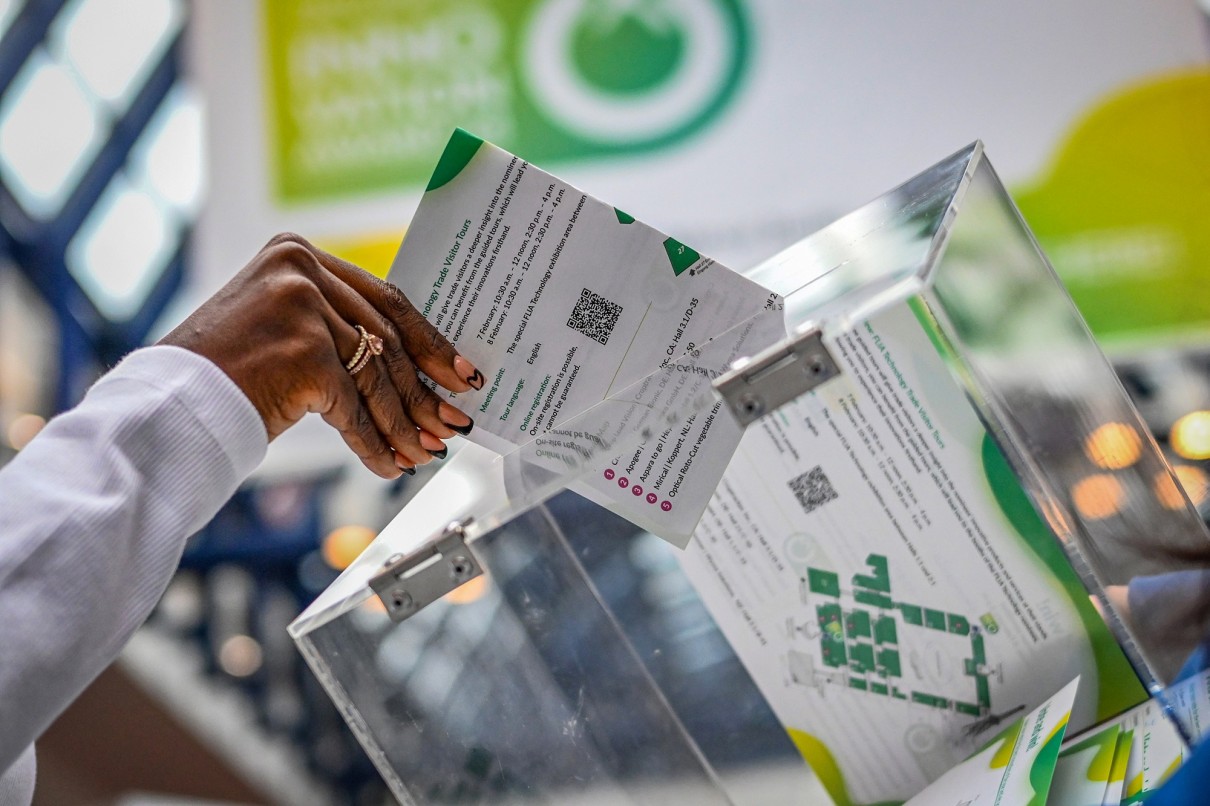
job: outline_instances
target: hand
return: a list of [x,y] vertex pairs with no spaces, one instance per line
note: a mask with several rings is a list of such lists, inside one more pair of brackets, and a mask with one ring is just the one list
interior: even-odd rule
[[[317,248],[295,234],[277,235],[224,287],[160,342],[191,350],[213,361],[241,388],[262,416],[270,441],[310,412],[317,412],[336,429],[369,469],[389,479],[445,454],[444,439],[471,430],[472,418],[441,399],[417,377],[418,370],[453,393],[482,388],[483,377],[417,310],[396,287]],[[383,340],[384,350],[354,376],[346,368],[362,340],[357,325]]]
[[[1103,587],[1103,593],[1106,600],[1120,618],[1128,623],[1131,617],[1129,602],[1129,585],[1107,585]],[[1100,609],[1100,601],[1094,596],[1092,602]],[[1101,613],[1104,619],[1105,614]]]

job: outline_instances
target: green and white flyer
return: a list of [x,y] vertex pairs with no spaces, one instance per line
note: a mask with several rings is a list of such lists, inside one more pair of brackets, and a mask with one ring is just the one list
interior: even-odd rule
[[1122,728],[1118,736],[1112,768],[1104,797],[1102,802],[1103,806],[1120,806],[1125,787],[1126,768],[1133,744],[1134,734],[1133,730],[1126,728]]
[[1167,779],[1183,763],[1186,748],[1175,727],[1164,714],[1158,702],[1152,700],[1132,710],[1115,720],[1123,729],[1132,731],[1133,738],[1125,764],[1123,791],[1121,797],[1121,804],[1134,804],[1143,802],[1149,793],[1161,786]]
[[[528,442],[726,332],[731,358],[751,353],[784,337],[780,298],[677,241],[465,131],[457,130],[445,149],[388,277],[485,376],[482,389],[457,395],[457,404],[476,420],[471,439],[502,454]],[[740,438],[740,427],[719,412],[721,403],[617,457],[607,456],[575,489],[679,546],[686,543]]]
[[1115,758],[1122,729],[1120,725],[1114,724],[1089,736],[1072,739],[1061,749],[1051,785],[1050,802],[1067,806],[1100,806],[1104,803],[1113,775]]
[[[1183,763],[1187,749],[1180,735],[1158,700],[1149,700],[1114,717],[1108,724],[1120,727],[1121,735],[1110,784],[1104,803],[1117,805],[1143,802],[1149,793],[1161,786]],[[1210,671],[1203,671],[1167,686],[1164,698],[1196,740],[1206,736],[1210,711]]]
[[[991,806],[1046,806],[1063,738],[1079,684],[1079,679],[1072,681],[1055,695],[1005,729],[976,753],[949,771],[923,791],[909,800],[905,806],[951,806],[957,804],[987,803]],[[1066,806],[1077,806],[1075,801],[1060,800]]]
[[838,804],[872,804],[909,798],[968,756],[1000,728],[1039,705],[1039,699],[1079,676],[1083,680],[1072,710],[1072,729],[1090,727],[1143,701],[1147,695],[1055,540],[954,380],[932,335],[926,310],[908,302],[892,307],[832,341],[831,348],[842,375],[749,427],[681,562],[720,627],[805,758]]
[[1125,770],[1125,786],[1121,804],[1132,804],[1144,801],[1147,794],[1159,788],[1180,766],[1184,758],[1184,747],[1179,735],[1169,722],[1160,720],[1134,729],[1134,740]]

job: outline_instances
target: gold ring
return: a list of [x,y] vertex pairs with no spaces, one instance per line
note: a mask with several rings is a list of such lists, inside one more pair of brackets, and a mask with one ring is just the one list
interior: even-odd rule
[[367,365],[373,356],[381,355],[384,349],[384,342],[379,336],[369,333],[362,325],[355,325],[361,337],[359,345],[353,356],[345,366],[350,375],[355,375]]

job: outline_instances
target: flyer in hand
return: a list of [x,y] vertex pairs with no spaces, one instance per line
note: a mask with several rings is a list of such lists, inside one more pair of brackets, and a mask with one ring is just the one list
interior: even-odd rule
[[[491,144],[459,129],[449,141],[388,276],[484,375],[483,388],[456,396],[458,405],[476,420],[471,439],[502,454],[522,445],[746,321],[753,324],[729,334],[731,359],[774,342],[783,334],[778,296],[696,251]],[[623,456],[604,456],[576,490],[678,545],[685,545],[739,440],[740,428],[719,412],[720,406],[653,436]]]

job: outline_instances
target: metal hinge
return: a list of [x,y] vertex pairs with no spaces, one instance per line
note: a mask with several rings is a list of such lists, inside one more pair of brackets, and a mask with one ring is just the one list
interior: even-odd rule
[[469,518],[449,525],[441,535],[416,551],[406,555],[396,554],[387,559],[384,569],[370,580],[370,586],[383,603],[392,621],[400,622],[472,579],[481,575],[484,571],[466,545],[466,528],[470,522]]
[[713,382],[713,386],[725,402],[740,425],[745,426],[815,388],[824,382],[841,374],[840,369],[823,343],[820,331],[812,329],[763,351],[753,358],[737,360],[730,370]]

